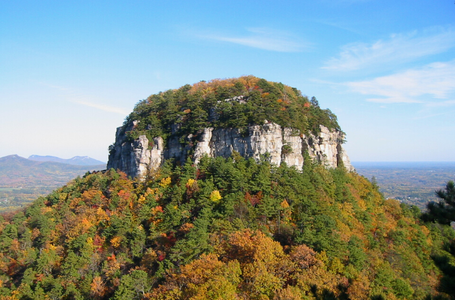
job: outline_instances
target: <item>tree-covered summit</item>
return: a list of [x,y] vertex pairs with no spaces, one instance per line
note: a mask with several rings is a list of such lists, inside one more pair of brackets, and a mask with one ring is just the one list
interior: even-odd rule
[[304,134],[313,133],[319,133],[321,124],[330,129],[341,130],[337,122],[336,116],[328,109],[321,109],[317,101],[314,97],[310,100],[295,88],[276,82],[272,82],[253,76],[243,76],[238,78],[222,79],[215,79],[207,82],[203,81],[191,85],[187,84],[177,89],[167,91],[152,95],[146,99],[139,102],[125,121],[124,128],[136,121],[135,126],[126,134],[133,139],[145,134],[149,139],[160,136],[165,139],[171,135],[175,134],[179,136],[194,134],[206,127],[223,128],[245,128],[251,125],[261,125],[265,122],[273,122],[285,127],[294,128]]

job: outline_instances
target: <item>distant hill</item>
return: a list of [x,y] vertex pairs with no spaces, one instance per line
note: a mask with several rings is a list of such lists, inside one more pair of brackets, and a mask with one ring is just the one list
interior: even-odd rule
[[66,182],[79,174],[83,174],[88,171],[105,169],[105,164],[97,164],[89,166],[85,165],[74,165],[65,163],[44,161],[37,161],[24,158],[17,155],[12,155],[0,158],[0,186],[19,184],[22,185],[31,180],[38,180],[43,182],[51,180],[54,182],[66,183]]
[[[78,176],[84,175],[87,171],[102,170],[107,167],[104,163],[92,165],[77,165],[59,162],[30,160],[16,155],[11,155],[0,158],[0,210],[10,210],[24,205],[36,199],[37,197],[47,195],[53,190]],[[95,160],[91,159],[93,162],[100,162]]]
[[72,158],[68,159],[64,159],[57,157],[53,156],[49,156],[31,155],[28,159],[30,160],[44,162],[55,162],[68,164],[73,165],[81,165],[85,166],[98,165],[102,165],[106,163],[89,157],[87,156],[76,156]]

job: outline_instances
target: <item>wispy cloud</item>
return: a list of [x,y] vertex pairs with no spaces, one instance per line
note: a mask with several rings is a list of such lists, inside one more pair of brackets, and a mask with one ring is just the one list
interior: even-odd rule
[[108,112],[121,114],[122,115],[128,115],[129,113],[130,112],[126,110],[121,108],[115,107],[110,106],[101,104],[88,102],[75,100],[71,102],[80,104],[86,106],[94,108]]
[[362,27],[361,25],[352,23],[352,21],[350,25],[348,22],[338,22],[340,21],[323,20],[319,19],[315,21],[315,22],[332,27],[343,30],[353,33],[357,35],[365,35],[362,31]]
[[450,112],[438,113],[428,113],[428,111],[424,110],[426,111],[423,111],[419,112],[420,115],[413,118],[415,120],[420,120],[434,118],[443,116],[448,114]]
[[324,69],[336,71],[350,71],[375,66],[400,62],[407,62],[422,57],[443,52],[455,46],[455,29],[452,27],[443,28],[439,27],[425,30],[426,31],[415,31],[404,34],[393,34],[388,39],[376,41],[370,44],[361,42],[349,44],[342,47],[341,52],[338,57],[332,58],[325,63]]
[[228,36],[216,34],[198,35],[201,38],[227,42],[260,49],[281,52],[300,52],[311,45],[300,42],[298,38],[287,32],[274,30],[275,29],[261,28],[250,28],[245,36]]
[[[70,88],[44,82],[39,82],[40,85],[50,88],[51,90],[60,91],[58,96],[60,99],[64,99],[69,102],[75,103],[89,107],[95,108],[106,112],[115,113],[123,115],[127,115],[131,112],[125,109],[97,103],[97,98],[91,96],[83,95],[77,92]],[[86,99],[83,101],[78,99]]]
[[455,106],[455,100],[449,100],[445,101],[437,102],[428,103],[427,106],[430,107],[444,107]]
[[[367,101],[385,103],[416,103],[420,102],[425,103],[430,106],[447,106],[455,104],[455,101],[447,99],[453,97],[455,90],[455,60],[443,63],[439,62],[430,64],[418,69],[412,69],[399,73],[387,76],[378,77],[371,80],[352,82],[345,83],[352,91],[367,95],[374,95],[377,97],[368,98]],[[422,96],[427,96],[424,100]]]
[[37,83],[43,86],[45,86],[52,89],[62,91],[69,91],[69,89],[65,87],[60,86],[51,84],[44,82],[41,81],[37,82]]

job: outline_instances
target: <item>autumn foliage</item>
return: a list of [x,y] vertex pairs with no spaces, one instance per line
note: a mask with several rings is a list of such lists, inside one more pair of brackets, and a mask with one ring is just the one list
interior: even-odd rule
[[168,162],[147,182],[134,181],[117,171],[96,172],[74,180],[46,197],[39,198],[29,207],[16,213],[3,216],[0,225],[0,299],[430,299],[449,299],[450,283],[440,268],[442,260],[451,267],[450,242],[455,237],[451,227],[419,221],[418,210],[393,200],[385,200],[374,185],[356,173],[348,173],[341,167],[329,170],[320,165],[306,162],[302,172],[284,165],[276,167],[264,160],[257,162],[252,159],[213,158],[203,158],[196,167],[190,161],[181,167]]
[[224,128],[235,128],[243,130],[252,125],[261,125],[265,122],[273,122],[287,128],[292,128],[303,134],[316,133],[320,132],[320,124],[330,129],[341,130],[336,117],[329,109],[322,109],[317,105],[310,105],[310,100],[295,88],[276,82],[272,82],[251,75],[237,78],[217,79],[199,82],[192,85],[187,84],[178,89],[164,91],[150,96],[146,99],[139,101],[130,115],[126,119],[122,129],[130,140],[136,139],[141,135],[146,135],[149,141],[158,136],[166,140],[172,136],[176,137],[191,136],[187,141],[181,140],[182,143],[194,143],[201,132],[205,127]]

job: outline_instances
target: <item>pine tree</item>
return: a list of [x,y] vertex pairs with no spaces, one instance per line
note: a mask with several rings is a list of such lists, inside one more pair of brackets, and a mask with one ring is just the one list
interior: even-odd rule
[[425,221],[434,221],[442,224],[449,225],[451,221],[455,221],[455,184],[453,181],[449,181],[446,186],[445,190],[443,189],[436,191],[436,196],[443,201],[437,202],[430,202],[427,206],[428,212],[423,215],[422,218]]

